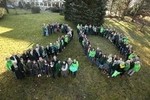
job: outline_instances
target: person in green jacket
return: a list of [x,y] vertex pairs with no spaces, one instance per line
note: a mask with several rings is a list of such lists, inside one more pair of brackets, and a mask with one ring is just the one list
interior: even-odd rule
[[56,76],[60,77],[61,75],[61,69],[62,65],[61,61],[58,61],[55,66],[56,70]]
[[132,61],[128,60],[125,62],[125,66],[124,70],[127,72],[130,68],[130,62]]
[[77,60],[75,58],[72,63],[69,67],[69,69],[71,73],[75,78],[76,76],[76,74],[78,70],[79,66],[79,64]]
[[123,40],[124,44],[129,44],[129,39],[127,37],[123,37]]
[[134,61],[134,67],[128,71],[128,75],[131,76],[136,72],[140,72],[138,71],[142,68],[141,67],[140,61],[136,61],[135,63]]
[[6,58],[6,66],[7,70],[11,71],[12,70],[11,66],[12,68],[13,64],[12,60],[11,60],[8,58]]
[[60,42],[58,41],[56,41],[56,44],[57,52],[60,53]]
[[69,39],[68,35],[65,35],[65,40],[64,38],[65,46],[66,47],[69,41]]
[[136,55],[133,51],[133,53],[131,53],[128,57],[129,61],[130,60],[136,57]]
[[89,58],[91,62],[94,62],[95,57],[96,53],[96,51],[97,50],[93,49],[89,51]]

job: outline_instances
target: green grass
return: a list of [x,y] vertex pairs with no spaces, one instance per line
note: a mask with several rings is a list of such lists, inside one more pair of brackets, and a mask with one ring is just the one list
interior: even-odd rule
[[[43,13],[34,15],[29,13],[29,14],[14,15],[14,14],[7,15],[4,19],[0,20],[0,65],[1,63],[0,70],[0,100],[32,100],[36,99],[41,100],[84,100],[82,99],[89,100],[145,100],[150,98],[150,66],[148,65],[149,61],[149,31],[150,33],[149,27],[146,27],[145,34],[141,36],[137,34],[137,32],[135,29],[136,25],[131,24],[133,23],[122,22],[125,26],[118,24],[112,20],[106,20],[106,25],[111,25],[121,31],[124,31],[127,35],[132,36],[131,41],[136,41],[137,43],[141,43],[141,46],[145,46],[145,49],[136,47],[135,46],[138,45],[133,42],[136,51],[141,57],[143,65],[142,70],[138,73],[136,73],[133,77],[123,78],[118,77],[114,79],[109,79],[104,75],[94,66],[90,63],[83,53],[82,49],[78,41],[77,35],[76,33],[74,39],[63,52],[59,56],[60,59],[63,60],[69,57],[78,59],[80,65],[80,69],[78,73],[76,78],[71,78],[70,76],[67,78],[53,79],[44,77],[38,78],[27,78],[24,80],[16,80],[12,72],[7,71],[5,67],[5,58],[10,56],[13,53],[20,53],[29,48],[37,43],[44,45],[44,46],[56,40],[58,36],[63,34],[54,34],[49,37],[43,37],[41,34],[41,27],[43,23],[50,23],[54,22],[67,23],[75,29],[75,26],[69,22],[66,22],[63,17],[58,14],[52,13]],[[94,47],[98,46],[106,53],[118,54],[118,53],[114,46],[106,40],[100,37],[90,36],[90,39]],[[130,27],[126,28],[127,25],[130,25]],[[102,44],[106,43],[106,45]]]

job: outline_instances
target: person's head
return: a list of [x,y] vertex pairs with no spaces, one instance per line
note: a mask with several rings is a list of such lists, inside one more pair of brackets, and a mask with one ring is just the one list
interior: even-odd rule
[[24,62],[23,58],[20,58],[20,61],[23,62]]
[[99,46],[98,48],[97,46],[97,50],[100,50]]
[[58,63],[60,64],[61,62],[59,59]]
[[41,46],[38,44],[36,44],[36,47],[39,48]]
[[27,61],[28,63],[32,61],[30,60],[29,58]]
[[47,60],[44,60],[44,63],[47,63]]
[[43,58],[41,57],[39,57],[39,61],[43,61]]
[[99,54],[100,55],[103,53],[100,51]]
[[51,60],[50,65],[53,65],[53,62]]
[[129,63],[132,61],[128,60],[126,62],[127,64],[131,64]]
[[44,49],[44,46],[41,46],[42,49]]
[[120,68],[125,68],[125,63],[122,61],[120,64]]
[[55,60],[57,60],[57,57],[55,56],[52,58]]
[[48,44],[46,47],[49,48]]
[[64,62],[63,60],[63,64],[66,64],[65,60]]
[[70,58],[68,58],[68,60],[73,60]]
[[36,62],[34,59],[33,63],[35,64]]
[[75,59],[74,58],[73,63],[76,63],[78,61]]
[[106,57],[106,54],[104,54],[103,57]]
[[54,44],[50,43],[50,47],[51,46]]
[[9,61],[10,59],[11,58],[6,58],[6,61]]
[[140,64],[140,61],[136,61],[135,64]]

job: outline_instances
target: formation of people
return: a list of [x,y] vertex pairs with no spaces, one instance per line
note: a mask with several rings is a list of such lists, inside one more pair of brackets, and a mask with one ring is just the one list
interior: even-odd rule
[[[140,59],[138,55],[137,56],[135,52],[133,49],[131,44],[129,44],[129,39],[125,36],[122,34],[118,33],[114,30],[110,29],[106,29],[101,26],[101,27],[94,26],[90,25],[84,25],[86,26],[80,25],[78,23],[77,28],[77,32],[79,36],[79,41],[83,48],[85,55],[88,57],[92,64],[96,64],[97,66],[103,73],[108,75],[108,77],[115,77],[119,75],[121,75],[121,76],[126,74],[127,75],[132,76],[134,73],[139,71],[141,67]],[[93,48],[88,38],[87,39],[87,35],[98,35],[107,39],[111,42],[113,43],[123,56],[123,58],[120,57],[116,55],[108,54],[103,53],[99,47],[98,46],[95,50],[94,46]]]
[[[43,36],[50,36],[51,34],[59,32],[67,34],[67,33],[70,34],[72,34],[73,36],[73,31],[71,27],[69,26],[67,25],[69,24],[63,24],[59,23],[55,22],[57,23],[47,24],[44,23],[42,28],[42,32]],[[70,33],[68,33],[69,31]],[[71,32],[72,32],[72,33],[71,33]]]
[[8,70],[12,71],[15,75],[17,79],[23,79],[26,77],[31,77],[29,76],[37,77],[35,76],[39,77],[44,76],[56,78],[57,76],[59,77],[64,76],[62,77],[67,77],[68,75],[69,74],[75,77],[79,67],[79,62],[75,59],[73,59],[69,58],[63,61],[60,61],[57,57],[58,54],[61,53],[70,42],[73,38],[73,30],[69,27],[70,30],[66,31],[66,34],[58,38],[56,42],[55,43],[51,43],[45,47],[38,44],[36,44],[36,47],[23,52],[22,54],[13,54],[11,57],[7,58],[6,59],[6,66]]

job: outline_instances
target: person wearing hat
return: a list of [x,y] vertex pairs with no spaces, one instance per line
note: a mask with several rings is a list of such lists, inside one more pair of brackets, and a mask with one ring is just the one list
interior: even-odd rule
[[134,61],[134,67],[133,68],[129,70],[128,75],[131,76],[136,72],[140,72],[138,71],[142,68],[141,67],[140,61],[136,61],[135,63]]
[[79,64],[77,60],[75,58],[69,68],[70,71],[73,76],[76,77],[76,74],[78,70],[79,66]]

